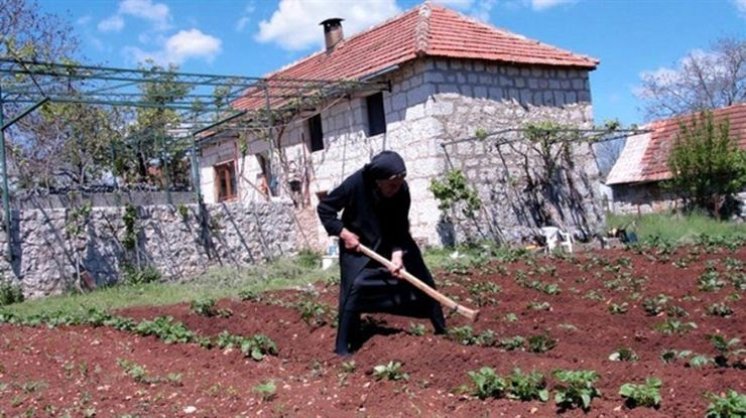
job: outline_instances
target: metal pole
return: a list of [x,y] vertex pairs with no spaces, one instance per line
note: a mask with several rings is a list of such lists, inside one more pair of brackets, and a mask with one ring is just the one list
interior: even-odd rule
[[4,115],[3,110],[2,87],[0,82],[0,128],[0,154],[0,158],[2,181],[2,195],[4,214],[4,226],[6,234],[6,258],[8,262],[12,262],[11,221],[11,217],[9,195],[9,189],[7,172],[6,147],[5,135],[4,134],[5,126],[3,122]]
[[190,153],[193,188],[197,199],[198,204],[202,202],[201,187],[200,170],[198,165],[199,163],[197,155],[196,143],[196,139],[193,134],[191,137]]
[[271,111],[271,107],[268,84],[265,81],[264,88],[266,109],[267,115],[267,138],[269,145],[269,156],[267,164],[267,178],[270,195],[273,195],[272,189],[273,177],[272,170],[273,148],[272,128],[274,123],[273,116]]

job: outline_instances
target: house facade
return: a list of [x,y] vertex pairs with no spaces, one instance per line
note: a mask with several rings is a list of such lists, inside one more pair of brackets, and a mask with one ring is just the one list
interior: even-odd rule
[[[283,128],[274,148],[265,140],[252,135],[228,137],[202,144],[200,162],[201,188],[207,202],[235,199],[242,201],[283,198],[297,200],[301,219],[305,209],[310,225],[305,234],[314,246],[324,246],[326,236],[312,213],[319,197],[331,190],[385,148],[401,153],[408,166],[407,180],[412,194],[410,221],[413,236],[423,244],[436,246],[463,240],[463,236],[498,229],[506,240],[521,240],[543,222],[525,202],[526,189],[537,188],[529,178],[538,171],[532,144],[521,141],[520,130],[526,123],[552,121],[562,125],[587,128],[593,125],[589,73],[597,67],[598,61],[483,24],[446,8],[426,3],[348,39],[343,38],[339,20],[325,21],[327,49],[269,75],[292,78],[384,81],[388,87],[379,91],[364,91],[320,103],[313,111],[305,110]],[[551,204],[552,218],[564,228],[590,228],[603,220],[596,188],[599,173],[589,144],[570,144],[565,154],[572,156],[571,165],[551,174],[559,187],[541,192]],[[442,210],[430,189],[431,181],[454,169],[462,170],[484,205],[473,221],[476,231],[448,225],[461,216],[459,210]],[[234,107],[250,106],[238,99]]]
[[[689,125],[693,118],[697,118],[699,114],[691,114],[672,118],[655,121],[640,128],[644,132],[627,138],[624,149],[607,177],[606,183],[612,190],[613,197],[612,210],[617,213],[626,213],[641,214],[667,212],[674,210],[681,205],[681,199],[671,191],[662,186],[663,182],[673,177],[668,167],[668,158],[682,124]],[[731,137],[737,138],[739,147],[746,150],[746,104],[738,104],[712,111],[713,121],[717,124],[725,121],[729,123]],[[739,200],[746,201],[746,190],[737,196]]]

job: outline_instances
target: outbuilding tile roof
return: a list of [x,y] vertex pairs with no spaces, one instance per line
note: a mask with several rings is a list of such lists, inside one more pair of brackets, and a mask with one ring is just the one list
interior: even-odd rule
[[[672,146],[676,139],[682,123],[687,125],[691,123],[692,118],[699,117],[698,113],[663,120],[655,121],[642,128],[651,132],[627,138],[626,146],[609,175],[607,185],[618,184],[660,181],[670,179],[672,175],[668,168],[668,160]],[[728,120],[730,128],[730,136],[737,138],[740,149],[746,149],[746,102],[719,109],[713,110],[713,121],[717,123]]]

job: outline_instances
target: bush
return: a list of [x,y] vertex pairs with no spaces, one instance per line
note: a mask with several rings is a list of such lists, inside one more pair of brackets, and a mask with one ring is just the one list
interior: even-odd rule
[[21,287],[17,285],[7,282],[0,282],[0,306],[9,305],[15,303],[19,303],[25,300],[23,292]]

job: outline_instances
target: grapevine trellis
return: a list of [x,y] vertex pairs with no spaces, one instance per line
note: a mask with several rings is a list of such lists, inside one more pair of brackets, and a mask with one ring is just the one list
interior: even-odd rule
[[[134,109],[152,109],[172,112],[175,116],[167,126],[139,126],[137,131],[127,133],[127,138],[154,142],[165,156],[171,155],[175,149],[183,150],[189,160],[192,189],[198,202],[202,202],[197,146],[224,132],[250,132],[269,143],[270,163],[285,125],[302,112],[315,109],[324,101],[349,96],[358,92],[380,91],[389,87],[387,83],[353,80],[330,80],[271,77],[252,77],[189,73],[154,67],[150,69],[130,69],[62,63],[38,62],[0,57],[0,174],[2,178],[4,225],[9,237],[11,215],[6,134],[20,120],[49,103],[76,104],[109,109],[125,109],[134,113]],[[166,169],[164,187],[170,201],[171,183]],[[126,131],[132,124],[126,118],[120,129]],[[111,165],[114,165],[117,150],[113,149]],[[10,258],[11,239],[8,238],[8,254]],[[164,157],[164,164],[168,164],[170,159]],[[152,93],[159,85],[162,90]]]

